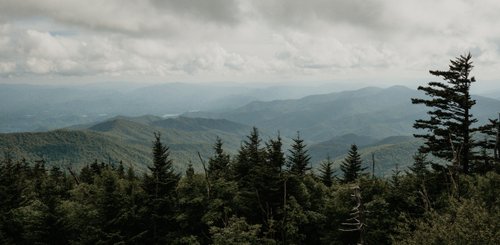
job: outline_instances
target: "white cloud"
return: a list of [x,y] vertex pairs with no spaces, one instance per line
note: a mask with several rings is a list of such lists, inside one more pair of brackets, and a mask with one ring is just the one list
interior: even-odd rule
[[14,1],[0,0],[0,75],[22,78],[26,74],[81,77],[97,75],[121,77],[123,81],[130,77],[140,76],[194,80],[259,80],[336,79],[355,78],[379,80],[404,77],[409,79],[426,76],[429,69],[446,69],[448,60],[469,51],[473,54],[478,76],[487,79],[499,79],[500,57],[500,32],[495,31],[500,24],[500,1],[488,0],[479,2],[460,0],[416,0],[408,1],[386,0],[365,1],[317,0],[304,1],[294,0],[257,1],[243,0],[184,0],[148,1],[136,0],[82,1],[32,0]]

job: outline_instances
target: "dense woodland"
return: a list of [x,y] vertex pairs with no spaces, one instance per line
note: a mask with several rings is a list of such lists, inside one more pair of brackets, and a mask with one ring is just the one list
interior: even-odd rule
[[[430,71],[435,75],[443,78],[446,83],[432,82],[421,88],[431,99],[413,99],[413,103],[426,105],[429,109],[429,119],[416,120],[415,127],[425,132],[414,136],[425,139],[425,143],[413,157],[414,161],[409,169],[396,169],[390,178],[382,178],[372,175],[370,170],[363,167],[356,145],[351,146],[348,156],[342,161],[340,169],[334,171],[332,160],[325,160],[318,169],[311,169],[307,146],[298,134],[294,140],[291,149],[285,152],[279,135],[264,143],[255,127],[249,134],[236,155],[231,156],[225,152],[222,140],[217,139],[213,148],[213,155],[206,161],[200,156],[205,171],[195,172],[191,165],[184,174],[176,172],[167,145],[162,143],[160,134],[155,134],[152,146],[153,161],[146,172],[137,171],[123,164],[90,163],[78,171],[57,167],[43,161],[30,162],[20,159],[14,159],[6,152],[0,166],[0,243],[5,244],[500,244],[500,164],[498,148],[499,121],[493,119],[489,124],[476,127],[474,118],[469,111],[474,104],[468,91],[475,79],[469,75],[472,65],[470,56],[462,56],[452,61],[448,72]],[[429,155],[439,158],[441,163],[431,162]]]

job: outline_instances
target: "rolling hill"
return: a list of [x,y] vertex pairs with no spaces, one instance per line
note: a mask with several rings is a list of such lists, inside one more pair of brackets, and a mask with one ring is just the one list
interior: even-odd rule
[[151,146],[154,132],[159,132],[162,136],[162,141],[170,147],[172,157],[176,163],[176,167],[181,171],[191,162],[198,169],[202,169],[197,155],[198,151],[204,158],[212,155],[212,146],[218,136],[225,142],[225,147],[228,152],[235,153],[245,135],[249,133],[251,128],[248,126],[224,120],[187,118],[176,118],[164,119],[152,116],[145,116],[141,117],[118,117],[102,122],[85,126],[81,125],[75,129],[65,129],[46,132],[26,133],[16,133],[0,134],[0,149],[10,152],[17,159],[25,158],[32,160],[44,159],[53,164],[66,165],[71,164],[78,168],[87,163],[91,163],[95,160],[116,163],[121,160],[127,164],[143,171],[151,161]]
[[[270,101],[271,102],[253,102],[239,108],[222,112],[196,112],[184,114],[186,116],[216,118],[222,118],[263,128],[274,131],[280,130],[285,136],[292,137],[300,130],[302,137],[312,142],[325,141],[333,137],[352,133],[380,139],[396,135],[410,135],[414,132],[412,125],[416,119],[426,117],[426,108],[419,105],[411,105],[410,97],[424,97],[420,92],[401,86],[395,86],[386,89],[371,87],[358,90],[335,93],[308,96],[300,99]],[[477,103],[473,110],[473,114],[483,123],[488,118],[495,117],[500,107],[500,101],[485,97],[475,96]]]

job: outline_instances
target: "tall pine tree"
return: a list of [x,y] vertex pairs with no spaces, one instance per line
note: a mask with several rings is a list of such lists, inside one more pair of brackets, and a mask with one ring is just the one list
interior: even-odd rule
[[319,177],[322,183],[329,187],[333,184],[333,180],[334,176],[333,177],[334,172],[333,167],[334,162],[331,160],[330,156],[327,156],[327,159],[320,164],[320,170],[319,168],[320,175]]
[[307,147],[303,139],[300,138],[300,134],[297,132],[297,137],[293,140],[292,149],[289,150],[290,155],[288,157],[288,164],[290,172],[298,176],[304,176],[311,168],[309,165],[310,161],[310,157],[306,148]]
[[469,173],[470,163],[474,156],[472,134],[476,130],[471,125],[477,121],[473,116],[470,111],[476,100],[471,100],[470,88],[476,79],[469,74],[473,67],[470,54],[451,60],[448,71],[430,71],[431,74],[441,78],[446,82],[429,82],[427,86],[420,86],[417,88],[432,98],[428,99],[412,98],[412,104],[422,104],[432,109],[427,112],[429,119],[417,119],[413,127],[427,131],[427,133],[414,135],[415,137],[425,139],[425,144],[418,150],[423,153],[431,153],[437,157],[451,161],[455,166],[460,168],[460,172],[465,173]]
[[362,161],[360,156],[357,150],[359,149],[357,147],[354,143],[351,147],[350,152],[349,150],[348,155],[344,160],[340,166],[341,170],[343,173],[343,182],[346,183],[354,182],[361,174],[366,168],[362,168]]
[[217,138],[213,148],[214,150],[214,156],[211,157],[208,162],[208,174],[210,178],[211,179],[228,178],[229,176],[229,170],[230,158],[229,154],[225,153],[223,149],[223,144],[222,140],[218,137]]
[[144,176],[143,188],[147,195],[148,203],[147,207],[146,222],[149,226],[148,228],[149,236],[152,240],[147,243],[164,243],[173,235],[177,228],[175,220],[176,190],[177,184],[180,178],[179,174],[175,173],[172,161],[169,156],[169,148],[161,142],[161,138],[159,133],[155,133],[155,140],[153,143],[153,165],[148,167],[151,173]]

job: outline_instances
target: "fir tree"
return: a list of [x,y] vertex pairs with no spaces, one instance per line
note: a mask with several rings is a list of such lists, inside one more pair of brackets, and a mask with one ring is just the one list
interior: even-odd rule
[[360,155],[359,155],[357,150],[359,149],[357,147],[354,143],[351,147],[350,152],[349,150],[348,155],[344,160],[340,166],[341,170],[343,173],[343,182],[345,183],[349,183],[355,181],[366,168],[362,168],[362,161]]
[[418,177],[422,177],[429,172],[428,165],[429,167],[430,163],[427,159],[427,155],[425,153],[417,152],[413,157],[414,160],[413,165],[409,167],[409,173],[417,176]]
[[252,131],[240,148],[234,167],[234,180],[238,183],[239,193],[239,199],[240,203],[239,208],[242,216],[245,216],[251,222],[256,222],[260,219],[261,201],[260,199],[262,182],[264,177],[262,170],[265,163],[265,157],[266,153],[264,148],[261,145],[261,141],[258,130],[254,127]]
[[169,156],[169,148],[162,143],[159,133],[155,133],[155,140],[153,143],[153,165],[148,167],[151,173],[144,176],[144,181],[143,188],[148,197],[147,218],[150,225],[149,229],[151,240],[148,242],[159,243],[165,242],[173,233],[177,228],[174,218],[175,211],[176,187],[180,177],[173,169],[173,163]]
[[437,157],[451,161],[464,173],[469,173],[470,162],[474,155],[473,151],[474,145],[471,135],[476,129],[472,128],[472,124],[477,121],[473,116],[470,111],[476,100],[471,100],[470,89],[471,85],[477,80],[469,74],[473,68],[470,54],[452,60],[448,71],[430,71],[431,74],[442,78],[446,82],[429,82],[427,86],[419,86],[418,89],[426,93],[431,99],[412,98],[412,104],[422,104],[433,109],[426,113],[431,117],[428,119],[417,119],[413,128],[427,130],[426,134],[414,134],[415,137],[424,139],[425,143],[418,151],[425,153],[431,153]]
[[213,148],[214,150],[214,156],[211,157],[208,162],[208,174],[210,178],[210,179],[227,178],[229,177],[229,170],[230,158],[229,154],[225,153],[223,149],[223,144],[222,140],[218,137],[217,138]]
[[327,159],[320,164],[320,168],[319,169],[320,175],[319,177],[322,183],[329,187],[332,185],[334,176],[333,177],[334,172],[333,167],[332,169],[334,163],[331,159],[330,156],[327,156]]
[[312,168],[309,166],[310,162],[310,157],[306,148],[306,144],[305,144],[303,139],[300,138],[300,134],[297,132],[297,137],[293,140],[292,149],[289,150],[290,155],[288,157],[288,164],[290,172],[298,176],[303,176]]
[[264,160],[265,152],[261,145],[261,140],[259,134],[258,129],[254,127],[252,131],[245,141],[244,141],[239,150],[234,168],[235,172],[235,178],[241,185],[245,185],[250,179],[251,170],[256,166],[260,165]]
[[499,142],[500,123],[498,119],[493,120],[489,118],[489,122],[485,125],[478,128],[484,138],[477,143],[481,150],[480,154],[477,158],[473,167],[474,172],[484,173],[495,168],[495,164],[499,165],[500,161],[499,150],[498,146]]

